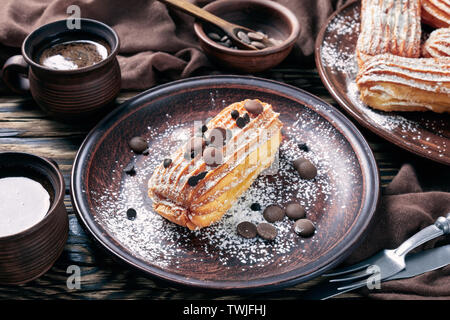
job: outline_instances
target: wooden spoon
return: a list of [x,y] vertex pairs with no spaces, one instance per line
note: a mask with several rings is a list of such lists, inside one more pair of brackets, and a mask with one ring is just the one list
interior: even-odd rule
[[249,33],[256,33],[264,36],[259,42],[263,43],[267,47],[275,45],[269,40],[267,36],[260,33],[251,29],[238,25],[229,22],[197,6],[187,1],[183,0],[159,0],[159,1],[167,4],[177,9],[179,9],[190,15],[212,24],[218,27],[224,31],[235,45],[240,48],[250,50],[257,50],[259,49],[249,43],[250,41],[246,42],[241,39],[238,35],[241,31],[246,35]]

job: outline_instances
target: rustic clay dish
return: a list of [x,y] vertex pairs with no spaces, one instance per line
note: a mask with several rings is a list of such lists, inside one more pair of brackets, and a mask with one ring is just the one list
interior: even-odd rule
[[[108,26],[98,21],[89,19],[80,19],[81,29],[67,29],[67,20],[61,20],[44,25],[29,34],[22,44],[22,55],[14,56],[7,60],[3,68],[3,80],[10,89],[18,93],[31,93],[34,99],[42,109],[55,118],[66,121],[83,120],[88,120],[92,117],[106,112],[113,107],[112,103],[119,92],[121,87],[121,77],[120,68],[116,56],[119,49],[119,39],[115,31]],[[46,67],[32,60],[38,49],[47,44],[67,39],[83,39],[90,36],[95,36],[107,42],[111,50],[107,58],[94,65],[74,70],[57,70]]]
[[316,64],[323,83],[330,93],[343,108],[362,125],[384,138],[400,147],[423,157],[442,163],[450,165],[450,114],[438,114],[431,112],[400,112],[390,113],[374,110],[364,104],[359,97],[359,92],[355,84],[355,80],[358,69],[354,52],[360,29],[360,2],[356,1],[344,6],[331,16],[318,35],[316,45]]
[[290,52],[296,41],[300,33],[300,26],[298,21],[294,14],[287,8],[275,2],[262,0],[219,0],[206,5],[204,9],[230,22],[255,30],[260,30],[269,36],[279,40],[284,40],[281,44],[261,50],[241,50],[228,48],[220,45],[209,38],[206,34],[214,30],[211,26],[200,22],[195,23],[194,29],[199,39],[201,47],[204,51],[212,60],[226,68],[232,68],[238,71],[252,73],[267,70],[277,65],[285,59]]
[[50,195],[51,206],[45,218],[28,229],[16,234],[0,238],[0,285],[22,284],[34,280],[49,270],[60,255],[65,245],[68,235],[68,220],[67,213],[64,203],[64,197],[65,189],[63,177],[59,170],[51,160],[25,153],[5,152],[0,154],[0,178],[19,176],[28,177],[42,184]]
[[[71,181],[72,200],[79,219],[91,235],[114,255],[129,264],[149,274],[181,284],[204,288],[256,291],[273,290],[313,278],[339,263],[357,246],[372,218],[379,194],[379,179],[375,160],[367,143],[352,123],[333,107],[304,91],[276,82],[252,77],[212,76],[179,81],[149,90],[124,103],[91,131],[82,145],[75,159]],[[246,98],[257,98],[272,104],[283,123],[283,151],[279,153],[281,164],[291,152],[300,152],[295,142],[303,141],[309,145],[310,151],[303,154],[317,162],[319,173],[315,181],[298,181],[299,195],[293,197],[287,190],[298,188],[279,173],[273,176],[260,176],[257,181],[279,187],[274,195],[281,198],[284,204],[300,198],[306,201],[308,216],[317,226],[317,233],[312,238],[302,239],[292,232],[293,221],[283,220],[280,226],[287,237],[280,235],[274,243],[267,243],[260,239],[249,240],[236,237],[234,227],[224,233],[225,222],[234,217],[227,215],[216,225],[194,232],[170,223],[152,211],[152,203],[147,194],[147,181],[158,164],[190,136],[194,121],[202,121],[217,114],[224,106]],[[129,149],[128,142],[132,136],[141,136],[149,141],[149,155],[136,155]],[[271,259],[262,263],[241,262],[253,255],[257,256],[261,253],[248,247],[252,242],[260,248],[265,247],[267,251],[260,254]],[[122,170],[133,161],[136,173],[133,177]],[[136,219],[128,219],[127,212],[130,207],[137,211]],[[290,161],[285,170],[298,177]],[[233,237],[233,241],[226,241],[226,237]]]

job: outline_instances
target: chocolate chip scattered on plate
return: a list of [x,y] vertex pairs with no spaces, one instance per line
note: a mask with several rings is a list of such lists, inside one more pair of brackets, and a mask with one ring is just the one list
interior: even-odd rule
[[237,225],[237,233],[241,236],[245,238],[250,239],[256,237],[257,233],[257,227],[252,223],[248,221],[243,221]]
[[305,217],[305,211],[304,207],[297,203],[291,203],[287,205],[285,210],[286,214],[290,219],[297,220]]
[[294,231],[299,235],[303,237],[309,237],[313,235],[316,229],[313,223],[308,219],[300,219],[295,222],[294,227]]
[[131,138],[129,142],[129,145],[132,150],[136,153],[140,154],[145,151],[148,147],[148,143],[147,142],[144,138],[139,136],[134,136],[136,137]]
[[267,207],[266,207],[263,213],[263,217],[269,222],[274,222],[283,220],[283,219],[285,215],[285,210],[277,205],[271,205]]
[[262,222],[263,223],[259,223],[257,227],[257,232],[260,237],[266,240],[270,240],[270,241],[275,239],[277,235],[278,231],[277,231],[276,227],[268,223]]
[[309,152],[309,148],[306,143],[298,143],[298,148],[303,151],[308,152]]
[[295,168],[298,172],[301,178],[310,180],[315,178],[317,174],[317,169],[311,161],[305,158],[299,158],[295,160],[294,160],[293,164]]
[[250,207],[252,211],[260,211],[261,209],[261,205],[258,203],[252,203]]
[[235,110],[231,111],[231,116],[233,119],[237,119],[239,116],[239,111]]
[[131,176],[132,176],[136,174],[135,167],[133,163],[129,163],[123,170],[125,173]]
[[129,208],[126,213],[128,219],[131,220],[135,220],[137,215],[137,213],[135,209],[131,208]]

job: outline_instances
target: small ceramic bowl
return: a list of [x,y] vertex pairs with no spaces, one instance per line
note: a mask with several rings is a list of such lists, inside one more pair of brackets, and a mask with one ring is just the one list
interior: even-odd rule
[[11,177],[25,177],[30,178],[38,182],[46,189],[50,196],[50,209],[44,218],[36,224],[26,230],[10,236],[0,237],[0,285],[23,284],[39,277],[50,269],[62,252],[68,237],[68,217],[64,202],[65,187],[63,177],[55,163],[50,160],[27,153],[6,152],[0,154],[0,178]]
[[217,33],[217,28],[206,23],[198,22],[194,23],[194,29],[200,41],[200,44],[205,53],[215,62],[220,65],[227,68],[231,68],[237,71],[249,73],[260,72],[271,68],[277,65],[285,59],[290,52],[296,41],[300,33],[300,26],[297,18],[289,9],[275,2],[264,0],[219,0],[206,5],[204,9],[230,22],[258,31],[263,31],[268,37],[283,41],[272,47],[260,50],[245,50],[228,48],[217,43],[206,35],[211,32]]

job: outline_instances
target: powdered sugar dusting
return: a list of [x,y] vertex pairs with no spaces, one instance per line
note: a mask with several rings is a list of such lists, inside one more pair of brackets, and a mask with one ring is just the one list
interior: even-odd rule
[[[355,36],[355,31],[359,30],[360,26],[359,22],[355,22],[354,16],[348,16],[338,15],[328,26],[329,31],[326,36],[321,48],[321,58],[324,65],[333,67],[332,71],[333,73],[340,72],[348,72],[356,74],[358,70],[358,68],[355,57],[354,50],[351,50],[347,41],[343,41],[343,39],[350,39]],[[355,12],[357,16],[359,21],[359,12]]]
[[[204,263],[218,260],[223,267],[240,265],[241,271],[276,263],[280,266],[293,262],[289,253],[300,248],[304,254],[313,254],[302,248],[306,242],[314,247],[315,237],[303,239],[293,232],[293,222],[287,218],[274,224],[279,232],[275,241],[269,242],[260,238],[244,239],[235,232],[237,224],[246,220],[257,224],[264,221],[262,211],[252,211],[250,207],[252,203],[258,202],[262,208],[274,203],[284,205],[291,201],[297,201],[305,207],[308,216],[316,225],[316,233],[326,232],[324,224],[328,210],[344,209],[348,203],[349,194],[360,192],[360,169],[356,158],[353,153],[348,153],[349,144],[330,122],[319,121],[320,116],[306,107],[302,112],[283,114],[279,117],[285,123],[292,123],[283,127],[283,140],[280,147],[278,161],[278,171],[275,175],[261,174],[253,184],[219,222],[207,228],[195,231],[190,231],[167,221],[151,210],[151,201],[146,193],[147,180],[162,160],[176,150],[188,138],[192,123],[170,125],[170,115],[167,115],[166,130],[162,132],[151,127],[143,135],[149,137],[153,152],[148,156],[133,156],[137,174],[133,176],[122,175],[119,192],[114,192],[108,189],[90,195],[98,214],[97,222],[132,254],[161,268],[170,267],[179,268],[179,257],[194,254],[194,259]],[[309,158],[316,166],[319,172],[314,180],[302,180],[292,165],[292,161],[299,157]],[[138,212],[135,220],[128,220],[126,214],[127,208],[133,208]],[[298,149],[297,143],[306,143],[310,148],[309,153]],[[122,170],[124,166],[118,166],[117,170]]]

